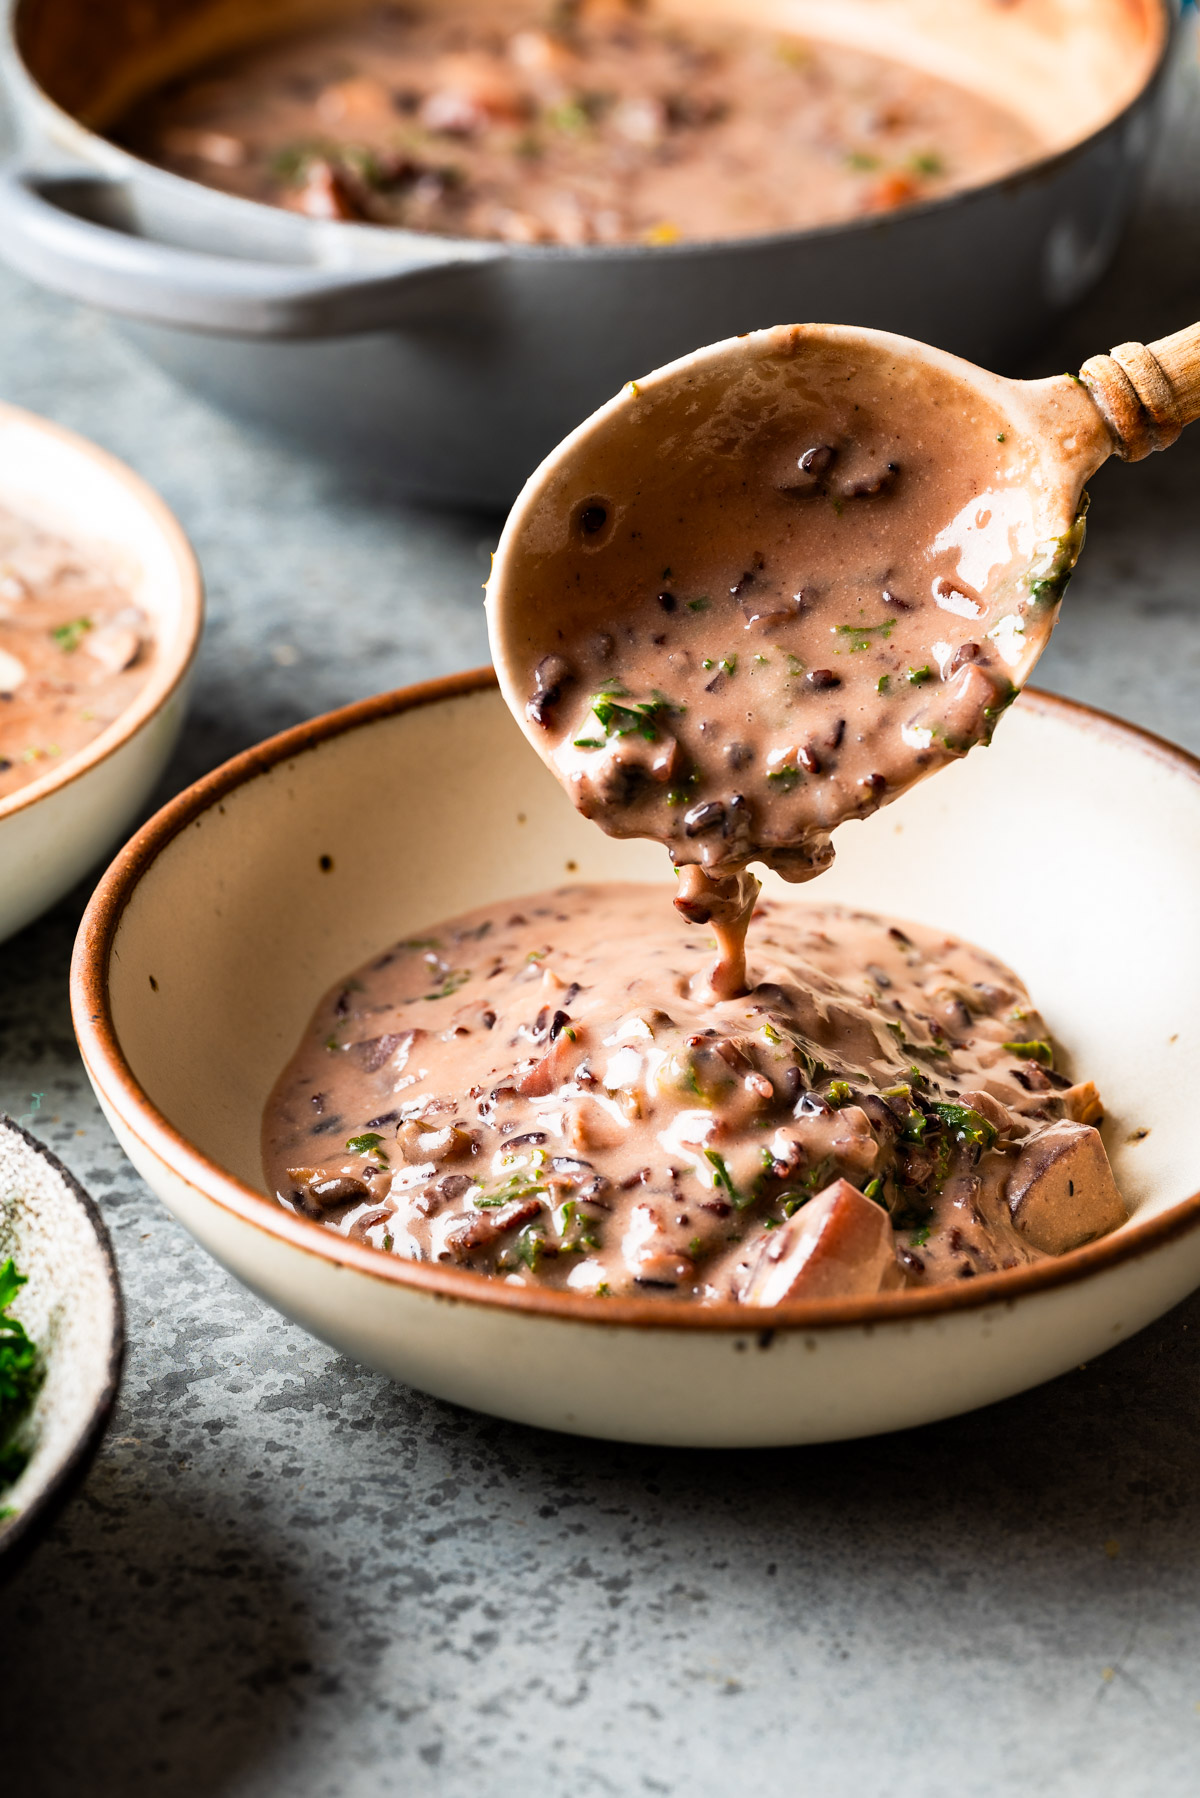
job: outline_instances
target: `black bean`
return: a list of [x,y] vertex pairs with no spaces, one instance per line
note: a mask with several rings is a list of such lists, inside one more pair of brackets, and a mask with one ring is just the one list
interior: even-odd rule
[[891,486],[899,472],[899,465],[890,462],[882,469],[843,483],[841,497],[850,498],[874,496],[884,491]]
[[578,983],[572,983],[567,989],[563,997],[563,1001],[564,1005],[569,1005],[578,995],[582,989]]
[[310,1103],[315,1111],[319,1114],[324,1111],[325,1103],[325,1094],[318,1092],[310,1095]]
[[367,1120],[365,1129],[374,1130],[387,1125],[398,1122],[401,1116],[401,1112],[393,1110]]
[[569,1014],[561,1009],[555,1011],[550,1025],[549,1036],[549,1041],[555,1041],[562,1030],[570,1021]]
[[602,504],[593,501],[582,508],[579,517],[580,530],[586,535],[595,535],[604,527],[608,518],[607,508]]
[[552,712],[561,699],[564,688],[574,680],[572,667],[563,657],[552,654],[541,659],[534,672],[535,690],[527,704],[526,711],[531,720],[543,726],[549,723]]
[[463,1174],[447,1174],[436,1182],[436,1189],[445,1199],[453,1201],[462,1197],[473,1183],[470,1177]]
[[881,594],[882,602],[899,611],[912,611],[915,602],[900,597],[886,587]]
[[967,642],[958,647],[949,665],[948,673],[954,673],[964,666],[985,659],[980,645],[974,642]]
[[718,693],[726,684],[726,676],[723,670],[719,669],[703,689],[708,693]]
[[810,686],[816,690],[829,690],[840,687],[842,683],[841,677],[831,670],[822,668],[810,670],[805,678]]
[[825,745],[832,750],[838,749],[843,742],[846,724],[846,720],[842,718],[837,720],[825,739]]
[[723,752],[726,761],[732,770],[739,770],[750,765],[754,759],[754,750],[748,745],[741,742],[734,742],[726,746]]
[[668,591],[661,591],[657,596],[658,603],[664,612],[671,613],[675,611],[677,603],[676,597]]
[[833,447],[828,445],[817,445],[810,448],[799,457],[798,466],[803,473],[816,475],[823,473],[831,464],[836,453]]
[[725,824],[726,813],[724,805],[720,801],[711,800],[697,803],[685,813],[683,819],[685,834],[689,837],[695,837],[715,828],[721,827]]
[[814,775],[819,774],[822,770],[822,764],[811,744],[804,744],[798,748],[796,754],[798,763],[802,766],[807,773]]
[[874,772],[861,778],[859,785],[868,790],[870,794],[877,796],[886,790],[887,784],[886,777],[880,773]]
[[533,1131],[521,1135],[510,1136],[505,1143],[505,1149],[520,1146],[540,1146],[545,1144],[547,1137],[545,1132]]
[[749,802],[741,794],[732,794],[726,804],[726,813],[723,827],[723,835],[727,840],[748,843],[753,821],[753,810]]

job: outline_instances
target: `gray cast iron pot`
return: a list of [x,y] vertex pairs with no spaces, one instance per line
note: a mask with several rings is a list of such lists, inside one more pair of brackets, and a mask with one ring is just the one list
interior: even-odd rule
[[[521,247],[368,226],[318,222],[214,191],[141,162],[89,128],[89,81],[125,53],[123,0],[7,0],[0,73],[14,113],[20,149],[0,175],[0,254],[24,273],[54,289],[122,316],[148,355],[217,404],[338,459],[369,465],[416,498],[504,507],[553,444],[626,381],[701,344],[783,320],[821,319],[875,326],[924,339],[1002,369],[1098,280],[1113,254],[1151,144],[1175,15],[1172,0],[1139,0],[1150,50],[1135,94],[1080,141],[1002,180],[895,214],[769,237],[657,247]],[[164,29],[211,7],[214,0],[151,0],[148,15]],[[875,0],[889,9],[929,13],[928,0]],[[58,59],[59,75],[40,83],[32,71]],[[842,0],[849,21],[858,0]]]

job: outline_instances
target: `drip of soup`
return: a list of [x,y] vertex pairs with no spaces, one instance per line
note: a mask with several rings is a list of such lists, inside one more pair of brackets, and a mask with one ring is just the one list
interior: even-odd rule
[[672,912],[666,887],[584,884],[485,907],[401,941],[337,984],[323,999],[266,1107],[263,1138],[266,1179],[282,1205],[391,1255],[458,1266],[517,1283],[592,1293],[762,1305],[813,1297],[853,1297],[974,1277],[1061,1253],[1114,1227],[1125,1217],[1096,1127],[1102,1109],[1094,1085],[1062,1075],[1044,1022],[1015,974],[982,950],[932,929],[836,908],[762,899],[753,912],[744,991],[714,998],[705,966],[713,945]]
[[147,679],[154,656],[151,624],[122,581],[96,557],[0,506],[0,799],[4,799],[87,747],[129,707]]
[[380,6],[231,56],[148,96],[114,126],[113,136],[143,157],[230,193],[313,215],[528,244],[666,243],[796,230],[905,206],[1001,176],[1044,153],[1029,127],[988,100],[913,68],[854,49],[745,25],[690,18],[614,0],[578,0],[553,11],[516,3],[482,6],[454,1],[430,6]]

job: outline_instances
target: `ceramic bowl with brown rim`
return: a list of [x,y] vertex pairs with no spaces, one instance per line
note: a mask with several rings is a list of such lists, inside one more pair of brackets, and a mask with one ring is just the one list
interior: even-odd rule
[[819,896],[943,926],[983,944],[1019,970],[1069,1059],[1097,1081],[1108,1105],[1107,1145],[1132,1216],[1119,1232],[1061,1259],[925,1291],[781,1306],[769,1312],[521,1288],[461,1269],[396,1259],[288,1213],[267,1195],[259,1159],[262,1106],[325,989],[396,937],[485,902],[538,890],[573,877],[666,883],[661,849],[610,839],[578,816],[508,714],[489,670],[377,697],[292,730],[231,761],[172,802],[138,833],[103,878],[82,925],[71,978],[74,1018],[87,1070],[120,1143],[175,1216],[247,1285],[330,1344],[397,1379],[474,1408],[554,1429],[660,1444],[746,1446],[838,1439],[912,1425],[1000,1399],[1067,1370],[1135,1332],[1200,1284],[1200,1171],[1191,1097],[1200,1081],[1200,952],[1192,899],[1200,874],[1200,762],[1132,728],[1064,700],[1026,692],[986,753],[976,753],[865,822],[846,826]]
[[146,678],[118,717],[75,754],[38,761],[39,776],[0,798],[0,941],[23,927],[65,893],[121,837],[150,794],[176,741],[183,719],[190,671],[203,623],[202,585],[195,558],[179,524],[160,498],[124,464],[80,436],[18,408],[0,404],[0,507],[67,542],[82,560],[112,574],[149,621],[154,641],[144,651]]

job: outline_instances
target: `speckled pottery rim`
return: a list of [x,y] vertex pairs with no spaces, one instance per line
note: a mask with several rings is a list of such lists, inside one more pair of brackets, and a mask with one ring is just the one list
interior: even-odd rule
[[[103,877],[82,920],[71,967],[71,1000],[76,1033],[90,1078],[129,1134],[203,1199],[295,1249],[379,1281],[454,1302],[575,1322],[656,1330],[723,1332],[743,1337],[761,1326],[762,1333],[856,1329],[975,1311],[1076,1284],[1182,1239],[1200,1226],[1200,1191],[1142,1222],[1132,1221],[1117,1234],[1053,1260],[946,1286],[855,1300],[786,1304],[756,1313],[733,1303],[691,1306],[509,1285],[466,1270],[398,1259],[344,1238],[282,1209],[198,1150],[149,1099],[125,1058],[109,1004],[109,962],[122,914],[143,877],[176,836],[232,792],[328,741],[404,712],[482,693],[498,684],[490,666],[399,690],[359,702],[292,728],[235,757],[172,800],[132,838]],[[1080,731],[1108,737],[1200,785],[1200,759],[1149,733],[1075,701],[1026,688],[1022,706],[1065,722]]]
[[[111,1304],[112,1327],[107,1342],[95,1344],[98,1358],[103,1357],[104,1381],[66,1454],[41,1485],[33,1499],[13,1517],[0,1520],[0,1580],[6,1578],[24,1558],[86,1473],[111,1417],[120,1382],[126,1347],[124,1307],[114,1251],[103,1217],[91,1197],[53,1152],[13,1119],[0,1112],[0,1133],[14,1136],[55,1174],[67,1191],[96,1243]],[[5,1497],[0,1493],[0,1511]]]
[[[203,583],[196,557],[179,522],[158,493],[124,463],[83,436],[23,408],[0,402],[0,423],[10,421],[52,439],[71,452],[92,462],[109,478],[124,487],[141,511],[146,514],[168,549],[178,578],[180,598],[175,624],[169,639],[158,643],[155,664],[148,679],[128,707],[87,746],[0,801],[0,824],[81,779],[128,742],[168,703],[186,679],[198,649],[203,625]],[[68,494],[61,505],[63,534],[69,534],[70,503]]]

